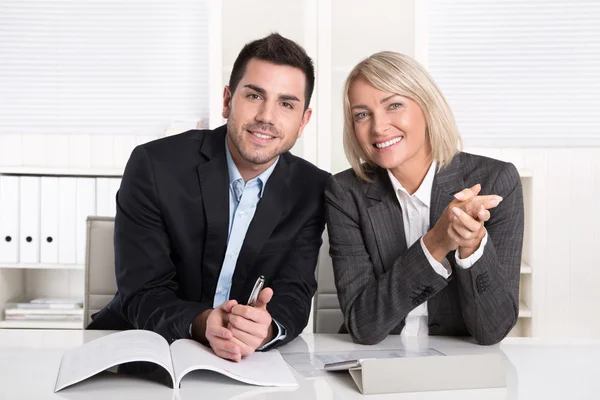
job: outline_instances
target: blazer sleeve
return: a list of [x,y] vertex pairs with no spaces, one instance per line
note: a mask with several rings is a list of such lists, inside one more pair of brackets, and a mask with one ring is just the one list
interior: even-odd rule
[[[516,323],[518,318],[518,302],[520,271],[524,225],[523,193],[520,179],[517,169],[511,164],[506,164],[493,185],[492,193],[502,196],[503,200],[496,208],[491,210],[490,220],[485,224],[488,234],[488,240],[481,258],[468,269],[454,268],[458,284],[461,310],[467,329],[479,344],[488,345],[497,343],[505,337]],[[454,257],[449,258],[454,262]]]
[[155,331],[171,342],[180,338],[189,338],[189,327],[197,315],[211,307],[211,305],[181,300],[176,295],[177,285],[176,268],[170,258],[171,249],[169,238],[161,216],[156,186],[151,162],[143,146],[138,146],[133,152],[127,164],[117,198],[117,212],[115,222],[115,262],[117,286],[121,299],[121,312],[135,328]]
[[[332,258],[336,286],[345,325],[354,341],[364,344],[375,344],[382,340],[407,317],[410,311],[447,286],[447,281],[434,271],[426,257],[418,240],[384,272],[377,277],[370,256],[365,245],[365,236],[360,223],[359,206],[347,190],[343,188],[334,176],[328,182],[325,193],[326,197],[326,218],[330,243],[330,254]],[[377,229],[387,229],[386,234],[394,235],[393,227],[377,227]]]
[[274,295],[267,308],[272,317],[286,329],[286,338],[272,344],[269,349],[285,344],[297,337],[307,325],[311,308],[311,301],[316,291],[317,285],[315,273],[320,247],[322,243],[322,235],[325,225],[322,201],[322,190],[317,214],[306,223],[299,233],[290,254],[276,276],[271,285]]

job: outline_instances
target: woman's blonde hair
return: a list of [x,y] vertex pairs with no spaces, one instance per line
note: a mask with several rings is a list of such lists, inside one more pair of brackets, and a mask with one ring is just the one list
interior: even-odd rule
[[436,161],[440,169],[448,165],[456,153],[462,149],[462,140],[459,134],[453,114],[442,93],[426,70],[415,59],[399,53],[387,51],[376,53],[365,59],[355,66],[347,78],[345,83],[343,104],[344,110],[344,123],[343,140],[346,157],[359,178],[369,181],[367,172],[370,168],[375,166],[362,149],[356,137],[354,126],[354,120],[349,99],[349,92],[351,84],[359,77],[366,79],[374,88],[382,91],[399,94],[416,102],[420,107],[425,117],[426,125],[426,134],[432,149],[432,159]]

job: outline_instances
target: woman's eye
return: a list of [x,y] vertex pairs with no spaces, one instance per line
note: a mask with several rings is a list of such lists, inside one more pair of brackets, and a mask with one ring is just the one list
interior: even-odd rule
[[401,107],[403,105],[400,103],[393,103],[388,107],[391,109],[397,109]]
[[363,112],[355,114],[355,119],[358,120],[364,119],[367,115],[367,113],[366,112]]

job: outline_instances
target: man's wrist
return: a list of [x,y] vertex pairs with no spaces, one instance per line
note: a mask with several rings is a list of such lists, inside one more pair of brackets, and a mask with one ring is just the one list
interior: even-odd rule
[[272,320],[270,325],[269,326],[267,335],[259,347],[260,348],[264,346],[268,343],[272,341],[275,336],[275,332],[278,332],[278,329],[274,320]]
[[194,320],[192,324],[192,339],[197,341],[201,343],[207,344],[209,342],[206,338],[206,330],[207,320],[209,316],[213,309],[208,309],[203,312],[197,316]]

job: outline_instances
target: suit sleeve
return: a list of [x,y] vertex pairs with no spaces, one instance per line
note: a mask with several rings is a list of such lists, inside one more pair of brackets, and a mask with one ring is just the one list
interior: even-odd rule
[[[362,344],[375,344],[382,340],[407,317],[410,311],[447,286],[447,281],[438,274],[431,266],[421,247],[420,241],[416,241],[403,255],[399,257],[387,271],[376,277],[370,256],[366,248],[360,222],[358,207],[356,202],[338,182],[335,177],[331,177],[326,188],[326,218],[330,243],[330,254],[332,258],[336,286],[346,328],[354,340]],[[389,234],[394,234],[390,229]]]
[[171,249],[168,235],[161,216],[156,186],[151,163],[144,147],[138,146],[132,153],[125,170],[120,189],[117,196],[117,212],[115,222],[115,263],[117,284],[121,299],[121,312],[135,328],[155,331],[171,342],[180,338],[189,338],[189,327],[197,315],[211,307],[207,304],[203,304],[181,300],[176,296],[177,284],[176,269],[170,258]]
[[325,226],[322,191],[323,186],[321,186],[321,194],[317,211],[307,222],[299,233],[290,254],[271,285],[274,295],[267,308],[273,318],[285,328],[287,337],[274,343],[270,348],[276,347],[285,344],[297,337],[307,325],[311,308],[311,302],[317,287],[315,273],[319,252],[322,242],[322,234]]
[[470,269],[455,268],[455,273],[458,280],[459,294],[462,314],[468,330],[478,343],[488,345],[497,343],[505,337],[516,323],[518,318],[518,297],[524,225],[523,195],[520,178],[517,169],[511,164],[507,164],[494,183],[492,193],[502,196],[503,200],[491,213],[490,219],[485,225],[488,235],[488,239],[481,257]]

